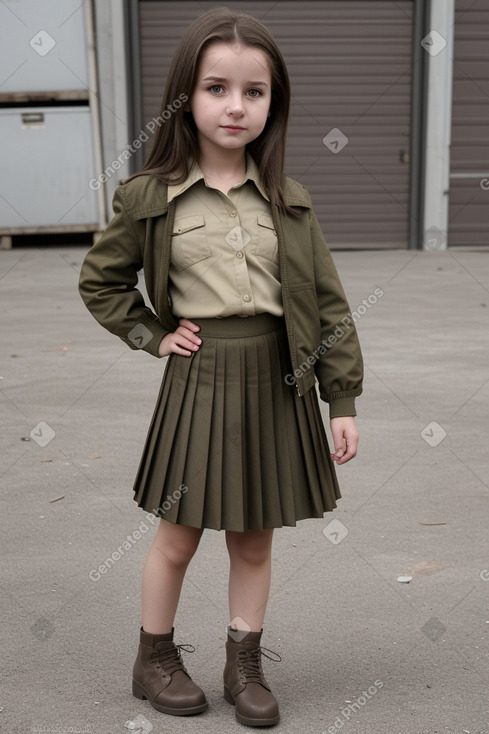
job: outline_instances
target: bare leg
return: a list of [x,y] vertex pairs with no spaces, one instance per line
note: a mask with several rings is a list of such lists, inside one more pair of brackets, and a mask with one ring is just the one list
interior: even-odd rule
[[144,567],[142,583],[142,622],[144,631],[153,634],[163,634],[171,632],[173,625],[185,573],[188,566],[198,546],[203,530],[175,524],[161,518],[158,528]]
[[229,594],[229,603],[230,619],[234,626],[239,629],[259,632],[262,628],[270,589],[271,571],[271,550],[273,535],[273,528],[260,531],[249,530],[242,532],[226,531],[226,541],[230,559]]

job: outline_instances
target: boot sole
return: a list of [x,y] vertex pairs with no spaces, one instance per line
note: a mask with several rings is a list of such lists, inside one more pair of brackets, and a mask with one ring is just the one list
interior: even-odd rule
[[184,708],[173,708],[160,705],[156,703],[142,686],[138,682],[133,679],[132,686],[132,692],[135,697],[141,700],[148,700],[152,707],[160,712],[176,716],[188,716],[204,712],[208,707],[208,702],[206,702],[197,706]]
[[[278,723],[280,719],[280,714],[275,717],[266,719],[252,718],[243,716],[235,709],[236,718],[238,722],[250,726],[269,726],[274,725]],[[227,702],[235,706],[235,699],[225,685],[224,688],[224,697]]]

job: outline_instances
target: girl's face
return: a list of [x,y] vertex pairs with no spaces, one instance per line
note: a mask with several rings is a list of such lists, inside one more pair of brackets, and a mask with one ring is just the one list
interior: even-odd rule
[[244,149],[246,144],[256,139],[264,129],[269,112],[271,97],[271,76],[268,57],[260,48],[217,42],[205,49],[201,56],[197,72],[195,88],[189,100],[189,104],[198,132],[199,149],[203,154],[221,153],[226,150]]

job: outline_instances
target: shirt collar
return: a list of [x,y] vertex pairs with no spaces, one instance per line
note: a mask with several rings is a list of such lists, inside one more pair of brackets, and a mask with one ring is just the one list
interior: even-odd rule
[[[196,160],[190,170],[188,177],[183,183],[174,185],[169,184],[167,198],[169,203],[174,198],[180,195],[193,185],[202,179],[207,187],[204,175]],[[244,179],[230,188],[235,189],[240,187],[248,180],[252,181],[265,199],[269,202],[269,198],[266,193],[261,181],[257,165],[248,152],[246,152],[246,173]]]

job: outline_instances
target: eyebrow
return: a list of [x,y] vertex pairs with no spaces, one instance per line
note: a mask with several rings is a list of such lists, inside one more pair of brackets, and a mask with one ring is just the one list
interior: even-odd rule
[[[208,76],[210,77],[206,77],[201,81],[210,81],[223,82],[227,82],[228,80],[224,78],[215,76]],[[259,85],[267,87],[268,85],[266,82],[262,81],[250,81],[246,83],[248,85],[257,86]]]

